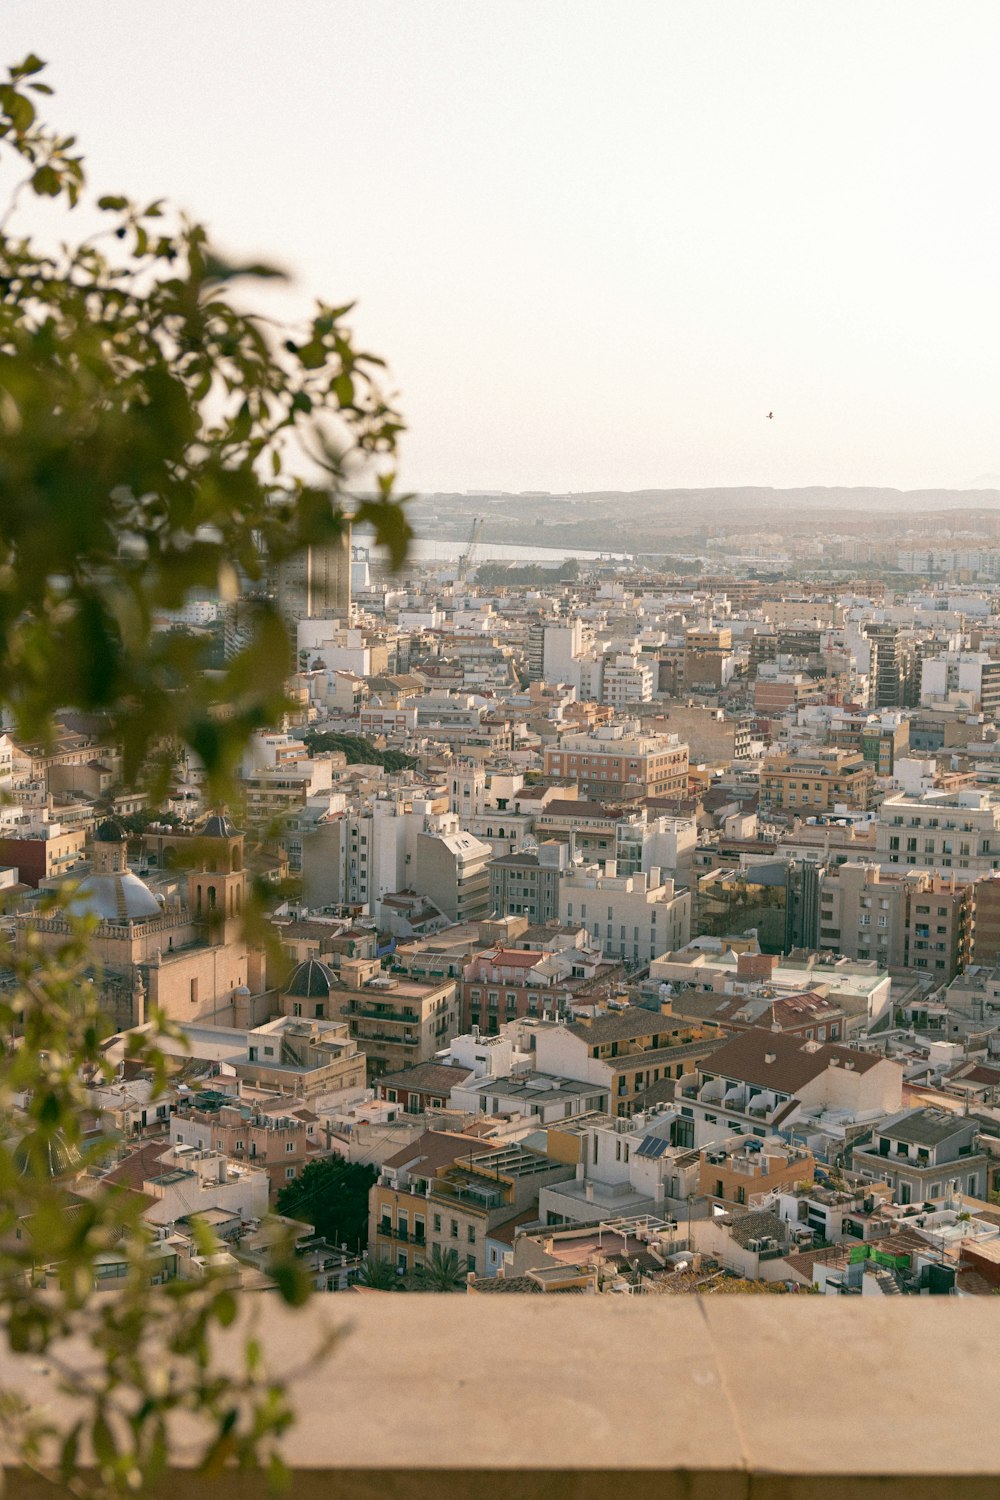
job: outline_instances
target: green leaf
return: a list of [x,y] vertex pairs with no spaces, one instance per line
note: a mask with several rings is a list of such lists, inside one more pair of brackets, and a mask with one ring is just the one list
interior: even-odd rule
[[59,1473],[63,1484],[67,1484],[76,1474],[80,1439],[84,1422],[80,1420],[71,1427],[64,1438],[60,1448]]
[[110,1427],[102,1411],[99,1411],[92,1424],[91,1439],[95,1455],[101,1465],[108,1467],[113,1465],[118,1455],[117,1445]]
[[122,211],[128,207],[128,198],[118,195],[104,195],[98,199],[97,204],[98,208],[108,211]]
[[333,390],[341,407],[353,407],[355,396],[354,383],[350,375],[342,373],[333,379],[332,386]]
[[231,1291],[227,1290],[217,1294],[213,1301],[213,1310],[216,1320],[224,1327],[230,1326],[236,1319],[238,1312],[237,1299]]
[[310,1284],[307,1277],[298,1265],[290,1261],[281,1261],[271,1269],[277,1290],[284,1301],[292,1307],[302,1306],[308,1298],[310,1290]]
[[289,1490],[293,1474],[284,1459],[275,1451],[270,1457],[267,1466],[266,1474],[268,1488],[274,1494],[284,1494]]
[[31,186],[36,195],[54,197],[58,196],[62,188],[62,178],[55,168],[49,165],[43,165],[36,170],[31,179]]

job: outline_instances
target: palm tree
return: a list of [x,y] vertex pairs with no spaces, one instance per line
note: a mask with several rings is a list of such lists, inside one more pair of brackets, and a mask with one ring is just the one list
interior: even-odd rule
[[397,1275],[396,1269],[391,1262],[379,1259],[374,1259],[369,1256],[366,1260],[358,1279],[358,1284],[373,1289],[383,1291],[395,1291],[404,1289],[401,1277]]
[[414,1273],[414,1280],[419,1289],[438,1292],[451,1292],[465,1286],[468,1269],[467,1262],[453,1249],[442,1250],[435,1245],[428,1260],[422,1265],[417,1267]]

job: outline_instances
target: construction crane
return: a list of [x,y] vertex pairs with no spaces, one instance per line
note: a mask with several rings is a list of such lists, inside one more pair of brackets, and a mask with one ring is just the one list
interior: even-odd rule
[[473,561],[477,544],[485,519],[481,516],[477,516],[472,520],[468,541],[464,552],[458,560],[457,581],[464,582]]

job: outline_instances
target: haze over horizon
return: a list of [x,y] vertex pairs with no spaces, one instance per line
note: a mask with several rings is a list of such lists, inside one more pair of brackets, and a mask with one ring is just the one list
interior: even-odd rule
[[33,50],[50,62],[51,119],[78,134],[95,190],[168,197],[210,224],[223,248],[280,263],[295,272],[298,298],[358,299],[358,337],[387,358],[408,424],[400,476],[404,489],[582,492],[729,486],[886,486],[905,490],[1000,486],[998,343],[1000,206],[992,187],[994,61],[1000,40],[1000,7],[978,0],[948,11],[930,0],[854,0],[804,7],[792,0],[759,0],[753,7],[689,6],[666,0],[545,0],[545,4],[304,0],[260,10],[225,0],[123,14],[107,2],[7,0],[4,62]]

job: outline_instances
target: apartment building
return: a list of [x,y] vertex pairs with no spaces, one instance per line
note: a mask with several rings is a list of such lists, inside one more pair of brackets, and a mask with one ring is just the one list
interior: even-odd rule
[[266,1109],[258,1103],[224,1102],[221,1095],[210,1096],[213,1107],[206,1107],[199,1094],[178,1102],[170,1122],[170,1142],[220,1152],[237,1162],[243,1162],[267,1171],[272,1196],[298,1175],[309,1161],[317,1158],[322,1150],[316,1114],[304,1106]]
[[633,705],[651,702],[654,694],[656,672],[651,658],[635,653],[618,655],[604,665],[602,688],[602,701],[620,713]]
[[491,913],[497,915],[524,915],[534,924],[542,924],[559,919],[559,885],[562,873],[568,866],[568,845],[551,838],[537,845],[533,850],[524,850],[492,859],[489,868],[490,891],[489,904]]
[[603,866],[576,867],[563,877],[559,894],[561,923],[585,926],[606,955],[636,966],[647,963],[660,954],[685,945],[690,937],[691,911],[690,889],[678,886],[673,879],[662,877],[659,868],[620,877],[613,859]]
[[669,704],[662,718],[656,717],[648,727],[654,732],[676,733],[681,741],[688,744],[690,761],[694,764],[717,761],[728,765],[734,760],[749,759],[752,743],[752,719],[745,715],[727,717],[721,709],[715,709],[693,704]]
[[859,960],[875,959],[884,968],[910,967],[929,971],[937,981],[950,980],[971,960],[974,925],[973,887],[923,871],[890,873],[873,864],[846,863],[827,873],[820,895],[820,948]]
[[10,866],[18,871],[17,879],[23,884],[36,888],[43,883],[69,873],[85,858],[86,835],[83,828],[68,828],[57,822],[33,821],[23,814],[13,828],[3,830],[7,836],[0,838],[0,866]]
[[828,743],[832,746],[847,751],[860,752],[879,777],[893,776],[897,759],[907,756],[910,745],[910,720],[902,714],[886,710],[879,714],[853,714],[842,712],[831,718],[828,733]]
[[541,1187],[573,1177],[576,1168],[518,1144],[495,1147],[478,1136],[446,1132],[427,1133],[383,1162],[379,1180],[371,1189],[369,1215],[369,1255],[393,1263],[402,1274],[417,1269],[435,1250],[456,1252],[469,1272],[481,1272],[486,1265],[486,1241],[491,1231],[535,1204]]
[[984,652],[950,651],[939,656],[922,660],[920,704],[931,707],[950,701],[964,701],[974,711],[995,722],[1000,714],[1000,662]]
[[871,807],[875,788],[875,770],[862,754],[835,750],[822,750],[812,754],[796,753],[769,756],[763,764],[760,777],[761,810],[816,814],[832,812],[837,804],[842,804],[851,809],[865,810]]
[[642,734],[637,720],[624,720],[598,727],[591,733],[570,734],[564,737],[557,749],[546,749],[544,755],[544,774],[555,780],[575,782],[582,797],[595,800],[621,798],[637,799],[655,796],[681,796],[687,793],[688,747],[675,736]]
[[960,1195],[983,1199],[987,1194],[989,1157],[980,1149],[977,1123],[950,1110],[922,1106],[881,1121],[872,1135],[871,1145],[854,1146],[853,1167],[865,1177],[890,1184],[895,1201],[901,1205],[935,1203]]
[[642,1109],[651,1090],[671,1094],[670,1084],[681,1078],[722,1044],[714,1033],[680,1018],[628,1005],[621,1009],[580,1015],[568,1025],[539,1025],[533,1032],[537,1068],[544,1073],[591,1082],[607,1090],[616,1116],[627,1117]]
[[384,973],[377,959],[343,959],[338,973],[319,960],[308,959],[293,972],[278,999],[283,1015],[309,1016],[342,1021],[356,1049],[364,1056],[369,1081],[387,1072],[397,1072],[416,1063],[429,1060],[459,1032],[459,1015],[456,984],[450,979],[427,983],[404,974]]
[[684,653],[684,686],[689,691],[717,691],[731,678],[733,669],[732,631],[730,627],[695,626],[686,630]]
[[526,1016],[555,1017],[564,1015],[574,994],[592,984],[599,972],[608,968],[601,961],[599,948],[584,948],[570,945],[555,951],[499,947],[477,955],[466,965],[460,990],[463,1030],[478,1029],[495,1035],[501,1023]]
[[490,908],[490,864],[494,852],[490,844],[459,828],[457,824],[453,829],[428,830],[417,834],[414,885],[452,921],[458,923],[480,920],[488,915]]
[[926,869],[968,871],[959,879],[976,879],[1000,869],[1000,793],[973,788],[954,791],[933,791],[918,795],[901,794],[886,798],[878,812],[876,835],[876,856],[882,866],[908,865]]
[[876,1119],[899,1110],[902,1100],[903,1064],[876,1054],[753,1027],[730,1039],[696,1066],[693,1076],[684,1078],[678,1091],[677,1144],[701,1148],[733,1134],[763,1137],[789,1128],[809,1110],[818,1117],[831,1110],[841,1119]]
[[743,1208],[749,1211],[759,1211],[764,1202],[773,1203],[773,1196],[800,1183],[814,1182],[815,1164],[812,1153],[807,1148],[788,1144],[779,1137],[766,1138],[738,1135],[701,1149],[697,1190],[699,1194],[726,1208]]
[[921,657],[919,644],[914,637],[899,626],[891,623],[870,622],[863,625],[863,634],[870,646],[869,683],[868,706],[873,709],[914,706],[919,702]]

